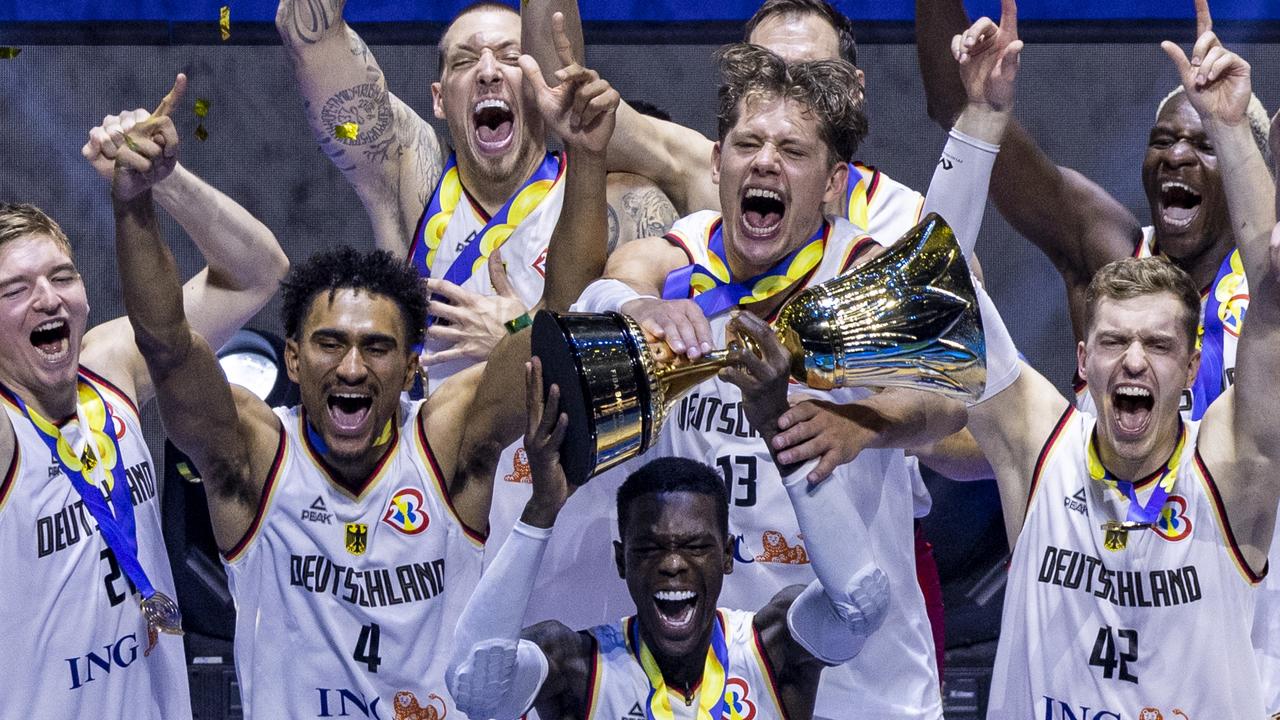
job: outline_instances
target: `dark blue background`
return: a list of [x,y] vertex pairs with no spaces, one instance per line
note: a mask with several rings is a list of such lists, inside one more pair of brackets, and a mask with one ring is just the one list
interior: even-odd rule
[[[166,20],[180,22],[217,21],[219,8],[226,3],[232,8],[232,22],[263,22],[273,20],[276,4],[273,0],[1,0],[0,21]],[[582,13],[585,21],[618,21],[741,20],[750,16],[760,0],[582,0]],[[1191,0],[1025,0],[1020,7],[1020,17],[1032,20],[1099,20],[1192,18]],[[345,15],[352,22],[445,22],[459,9],[470,3],[466,0],[351,0]],[[875,21],[902,21],[912,19],[913,0],[836,0],[835,5],[852,18]],[[1280,20],[1280,0],[1215,0],[1212,5],[1216,20]],[[998,13],[998,2],[970,0],[967,5],[972,16]]]

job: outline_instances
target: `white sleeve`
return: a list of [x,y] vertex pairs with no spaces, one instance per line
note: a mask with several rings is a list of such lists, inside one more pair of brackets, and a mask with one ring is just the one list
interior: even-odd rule
[[[846,662],[856,656],[867,638],[883,621],[889,602],[888,579],[872,557],[870,534],[845,489],[839,486],[841,478],[834,478],[817,485],[808,484],[806,478],[817,462],[813,460],[790,474],[784,481],[817,578],[796,599],[788,610],[787,621],[793,638],[816,658],[830,665]],[[844,466],[854,475],[866,473],[878,474],[879,468],[868,451]],[[871,477],[846,480],[873,481]]]
[[972,277],[982,319],[986,358],[986,383],[982,394],[977,400],[966,403],[971,406],[993,397],[1011,385],[1019,377],[1021,365],[1018,351],[1000,314],[977,277]]
[[949,224],[962,248],[966,259],[972,257],[985,210],[991,173],[999,147],[952,129],[929,186],[922,213],[936,212]]
[[656,299],[652,296],[643,295],[622,281],[610,278],[596,279],[585,288],[578,300],[570,309],[575,312],[590,312],[594,313],[615,312],[620,312],[623,305],[631,300],[642,298]]
[[524,615],[551,531],[517,522],[511,534],[481,578],[460,619],[455,631],[453,652],[446,674],[446,683],[459,709],[470,718],[519,719],[532,705],[548,673],[548,660],[535,643],[520,638]]

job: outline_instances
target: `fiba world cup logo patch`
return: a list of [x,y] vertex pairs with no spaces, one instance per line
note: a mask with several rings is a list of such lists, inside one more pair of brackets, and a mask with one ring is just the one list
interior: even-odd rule
[[1192,523],[1187,514],[1187,501],[1180,495],[1170,495],[1166,500],[1159,517],[1151,526],[1156,534],[1168,541],[1179,541],[1188,537],[1192,530]]
[[393,495],[385,512],[382,521],[403,534],[410,535],[416,535],[426,530],[430,523],[430,519],[426,511],[424,498],[421,492],[415,488],[402,488]]
[[727,680],[724,698],[725,702],[725,710],[722,720],[755,720],[758,712],[754,702],[750,698],[750,688],[747,682],[742,678],[732,677]]

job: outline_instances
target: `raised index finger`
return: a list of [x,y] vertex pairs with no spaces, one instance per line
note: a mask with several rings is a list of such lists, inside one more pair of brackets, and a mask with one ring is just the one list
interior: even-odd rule
[[1197,37],[1212,30],[1212,20],[1208,0],[1194,0],[1197,25]]
[[187,78],[184,73],[179,73],[176,77],[172,88],[160,102],[156,109],[152,114],[153,117],[167,116],[171,114],[181,100],[185,92],[187,84]]
[[554,46],[562,66],[568,66],[573,64],[577,61],[574,56],[572,44],[569,39],[565,27],[565,19],[563,13],[557,12],[552,16],[553,38]]
[[1013,35],[1013,37],[1017,37],[1017,7],[1016,0],[1001,0],[1001,12],[1000,27]]

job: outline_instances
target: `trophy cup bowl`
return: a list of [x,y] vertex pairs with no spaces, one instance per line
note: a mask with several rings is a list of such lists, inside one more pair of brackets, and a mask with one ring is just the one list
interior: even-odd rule
[[[949,225],[932,213],[882,255],[837,278],[803,290],[782,308],[772,326],[791,356],[791,378],[812,388],[826,390],[847,387],[908,387],[971,400],[980,396],[985,384],[985,350],[981,320],[969,271]],[[541,310],[533,321],[532,350],[542,361],[544,392],[554,383],[560,387],[560,410],[568,415],[568,431],[561,449],[561,462],[569,482],[578,484],[647,450],[659,434],[668,409],[682,394],[728,365],[730,352],[740,343],[755,351],[744,338],[693,363],[667,363],[672,353],[659,343],[651,343],[637,323],[620,313],[556,313]]]

